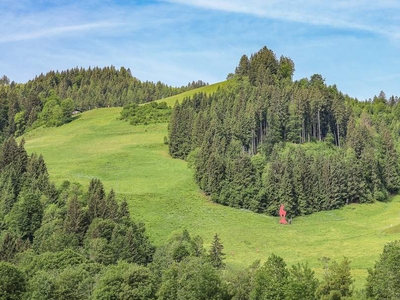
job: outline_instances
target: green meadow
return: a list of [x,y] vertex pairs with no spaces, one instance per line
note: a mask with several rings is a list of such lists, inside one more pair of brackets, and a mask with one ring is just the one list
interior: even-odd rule
[[200,93],[211,94],[217,90],[219,88],[221,88],[227,85],[228,81],[224,81],[222,82],[216,83],[191,90],[188,91],[174,96],[168,97],[158,100],[155,101],[158,102],[166,102],[168,106],[173,106],[177,102],[175,101],[182,102],[183,98],[189,97],[196,93]]
[[64,180],[81,183],[86,189],[92,177],[100,178],[107,190],[113,188],[121,200],[124,196],[128,201],[133,218],[145,223],[152,241],[157,245],[161,244],[174,232],[188,229],[191,235],[200,235],[204,241],[204,245],[208,248],[214,234],[218,232],[224,245],[228,268],[236,269],[248,267],[255,260],[265,261],[272,252],[282,257],[288,265],[307,261],[317,274],[322,275],[322,257],[328,257],[334,260],[340,260],[345,256],[350,259],[357,287],[363,287],[368,268],[372,267],[387,242],[400,238],[400,197],[396,197],[387,203],[378,203],[363,205],[349,205],[339,210],[318,213],[294,219],[292,225],[279,225],[278,218],[235,209],[214,204],[199,190],[194,181],[192,172],[184,161],[173,159],[168,155],[168,146],[163,143],[163,139],[167,134],[167,124],[133,126],[119,119],[121,108],[104,108],[86,112],[80,115],[72,122],[57,128],[39,128],[24,135],[27,151],[41,153],[44,157],[52,180],[60,185]]

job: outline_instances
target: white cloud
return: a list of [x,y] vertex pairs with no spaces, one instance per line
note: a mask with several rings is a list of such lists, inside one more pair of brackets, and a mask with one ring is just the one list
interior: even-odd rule
[[14,33],[6,35],[0,36],[0,42],[13,42],[34,39],[55,36],[59,35],[79,33],[87,31],[91,31],[96,29],[100,29],[116,27],[121,26],[121,24],[104,22],[97,23],[92,23],[76,25],[56,27],[52,28],[44,29],[38,29],[30,32],[24,33]]
[[400,1],[378,1],[374,0],[352,1],[345,0],[333,1],[310,0],[306,1],[299,0],[295,1],[291,0],[283,0],[279,1],[275,0],[248,0],[244,1],[238,0],[165,0],[170,3],[176,3],[208,9],[247,14],[279,20],[326,26],[337,28],[349,29],[366,31],[385,36],[391,39],[398,39],[400,30]]

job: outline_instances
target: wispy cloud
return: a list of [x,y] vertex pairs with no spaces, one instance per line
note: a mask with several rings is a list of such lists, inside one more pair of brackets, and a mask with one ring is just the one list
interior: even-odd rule
[[115,28],[120,26],[123,24],[103,22],[93,23],[58,27],[46,29],[40,29],[25,33],[16,33],[0,36],[0,43],[21,41],[26,40],[55,36],[59,35],[72,34],[78,34],[82,32],[96,30],[94,29]]
[[299,1],[287,0],[277,1],[249,0],[245,1],[239,0],[165,0],[170,3],[176,3],[208,9],[230,12],[246,14],[279,20],[309,24],[327,26],[335,28],[362,30],[386,36],[386,37],[395,39],[399,38],[400,26],[400,19],[399,15],[400,7],[400,2],[396,1],[376,1],[372,0],[354,1],[323,1],[317,0]]

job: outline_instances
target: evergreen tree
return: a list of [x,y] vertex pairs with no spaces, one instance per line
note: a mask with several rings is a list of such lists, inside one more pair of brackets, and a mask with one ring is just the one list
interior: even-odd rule
[[250,63],[248,58],[247,55],[243,55],[240,60],[239,64],[235,71],[235,74],[242,76],[248,76],[249,74]]
[[81,242],[85,233],[89,225],[88,216],[83,209],[82,206],[78,200],[76,194],[68,200],[67,204],[67,208],[66,215],[64,220],[63,227],[66,233],[71,233],[77,235]]
[[218,269],[225,267],[225,263],[223,261],[225,258],[225,254],[222,252],[224,247],[220,241],[218,234],[215,234],[209,253],[209,258],[212,265],[213,266]]
[[2,233],[2,236],[0,240],[0,261],[6,261],[11,262],[14,257],[17,253],[22,252],[28,249],[30,245],[29,244],[29,243],[23,241],[22,239],[7,231],[6,231]]
[[92,220],[95,218],[99,217],[103,217],[107,209],[107,208],[105,200],[105,193],[104,188],[102,183],[99,179],[93,178],[90,182],[89,188],[88,191],[88,198],[87,202],[88,206],[88,211],[89,219]]

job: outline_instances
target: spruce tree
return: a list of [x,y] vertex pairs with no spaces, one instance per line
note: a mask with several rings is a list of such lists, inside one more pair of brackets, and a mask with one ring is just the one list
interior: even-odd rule
[[91,221],[95,218],[99,217],[103,217],[103,215],[106,210],[105,191],[102,183],[99,179],[93,178],[90,183],[88,193],[88,198],[87,202],[88,206],[88,212],[90,220]]
[[225,267],[225,263],[223,261],[225,258],[225,254],[222,252],[224,247],[220,241],[218,234],[215,234],[209,253],[209,258],[211,263],[214,267],[218,269],[223,268]]

